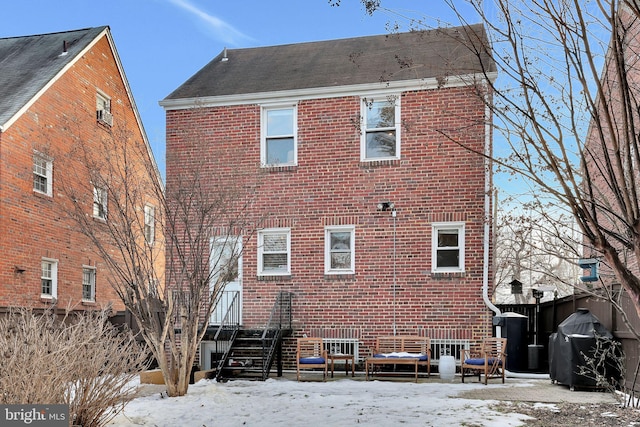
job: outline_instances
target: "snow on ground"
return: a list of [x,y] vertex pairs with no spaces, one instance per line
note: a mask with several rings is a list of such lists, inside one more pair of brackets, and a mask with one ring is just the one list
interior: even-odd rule
[[529,417],[515,413],[503,413],[490,410],[489,406],[497,401],[454,398],[459,392],[480,388],[500,386],[496,385],[441,383],[421,383],[389,381],[356,381],[348,379],[325,382],[299,382],[283,379],[269,379],[265,382],[253,381],[233,381],[225,383],[217,383],[213,380],[203,380],[190,386],[187,396],[174,398],[162,397],[160,393],[137,398],[126,406],[125,411],[112,420],[109,426],[179,426],[183,427],[242,426],[353,426],[359,424],[365,426],[493,426],[498,427],[523,425],[521,421]]

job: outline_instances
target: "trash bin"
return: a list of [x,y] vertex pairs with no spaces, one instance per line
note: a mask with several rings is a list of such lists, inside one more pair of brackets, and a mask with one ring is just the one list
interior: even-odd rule
[[502,337],[507,338],[506,359],[506,369],[513,372],[524,372],[527,370],[528,322],[527,316],[512,312],[502,313],[503,320]]

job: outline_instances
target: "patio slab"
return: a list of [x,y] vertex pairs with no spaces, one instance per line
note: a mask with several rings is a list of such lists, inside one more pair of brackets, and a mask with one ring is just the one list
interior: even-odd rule
[[599,403],[615,404],[616,400],[611,393],[595,390],[579,390],[571,391],[568,386],[557,384],[552,384],[550,380],[512,379],[508,379],[504,385],[499,382],[494,381],[484,388],[465,391],[459,394],[455,397],[468,399],[522,402],[557,403],[563,402],[584,404]]

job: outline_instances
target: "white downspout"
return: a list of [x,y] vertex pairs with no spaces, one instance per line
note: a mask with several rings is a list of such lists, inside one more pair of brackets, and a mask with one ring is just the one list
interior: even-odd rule
[[[485,164],[485,184],[484,193],[485,215],[483,245],[484,252],[483,259],[483,299],[487,307],[493,311],[496,316],[501,316],[501,310],[493,304],[488,295],[489,283],[490,237],[491,230],[490,226],[492,218],[490,207],[492,185],[491,176],[491,161],[492,153],[490,141],[491,141],[491,129],[488,119],[485,128],[485,148],[484,152]],[[515,373],[505,369],[505,375],[510,378],[533,379],[549,379],[551,375],[547,374],[523,373]],[[501,327],[496,325],[496,337],[501,337]],[[486,113],[487,119],[491,113],[487,102]]]
[[[501,311],[492,302],[489,297],[489,274],[491,219],[492,221],[491,208],[492,178],[492,164],[491,160],[492,154],[491,131],[491,126],[488,120],[491,114],[490,108],[487,102],[485,110],[486,110],[485,139],[484,156],[485,172],[484,201],[484,213],[483,260],[483,275],[482,294],[485,305],[494,312],[496,316],[501,316]],[[501,326],[496,326],[496,336],[501,337]]]

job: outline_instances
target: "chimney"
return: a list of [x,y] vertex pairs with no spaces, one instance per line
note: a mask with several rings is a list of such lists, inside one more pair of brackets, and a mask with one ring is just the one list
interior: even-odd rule
[[225,62],[228,61],[227,50],[226,46],[223,51],[223,56],[221,60],[221,62]]

